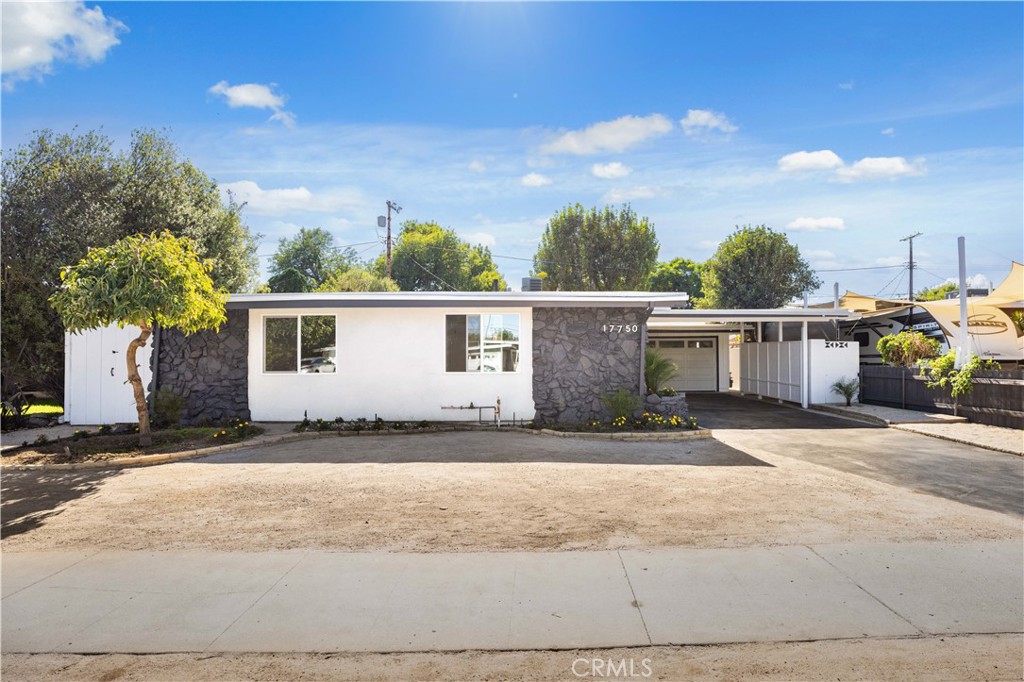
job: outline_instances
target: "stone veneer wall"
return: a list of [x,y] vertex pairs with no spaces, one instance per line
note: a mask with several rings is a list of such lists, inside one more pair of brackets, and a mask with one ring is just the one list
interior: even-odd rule
[[[640,389],[644,331],[648,313],[644,308],[568,308],[538,307],[533,310],[533,392],[537,420],[542,423],[577,423],[606,417],[606,410],[601,401],[602,396],[622,386],[637,393]],[[605,325],[636,325],[639,331],[609,333],[601,329]]]
[[250,416],[248,401],[248,310],[228,310],[226,321],[218,332],[204,331],[187,336],[176,329],[161,330],[159,353],[158,389],[170,391],[186,399],[181,416],[183,424],[193,424],[203,419],[216,421],[236,417],[248,420]]

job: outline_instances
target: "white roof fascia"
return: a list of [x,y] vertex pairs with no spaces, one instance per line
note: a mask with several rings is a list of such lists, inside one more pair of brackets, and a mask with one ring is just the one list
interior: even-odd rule
[[750,322],[822,322],[835,320],[842,321],[859,319],[861,314],[842,309],[685,309],[684,310],[659,308],[654,310],[649,320],[649,326],[677,323],[727,323]]
[[687,294],[640,292],[394,292],[326,293],[315,292],[311,293],[265,294],[231,294],[226,305],[230,309],[265,308],[358,308],[452,307],[636,307],[650,308],[685,304],[689,300]]

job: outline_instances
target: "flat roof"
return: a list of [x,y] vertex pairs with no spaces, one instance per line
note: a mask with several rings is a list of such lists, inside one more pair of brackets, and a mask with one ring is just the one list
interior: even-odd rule
[[513,307],[639,307],[644,308],[667,307],[686,304],[690,298],[684,293],[667,293],[625,291],[621,292],[357,292],[256,294],[233,294],[228,298],[227,309],[267,308],[374,308],[437,307],[490,307],[494,308]]
[[713,323],[730,324],[745,322],[819,322],[836,320],[841,321],[859,319],[861,314],[843,309],[788,308],[776,309],[682,309],[656,308],[648,320],[648,326],[652,329],[660,329],[681,326]]

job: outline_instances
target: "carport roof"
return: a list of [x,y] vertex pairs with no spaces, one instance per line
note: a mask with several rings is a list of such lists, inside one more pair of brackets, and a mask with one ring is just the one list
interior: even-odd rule
[[843,309],[792,308],[772,309],[687,309],[655,308],[649,320],[649,327],[670,327],[674,324],[684,323],[705,324],[711,323],[734,324],[745,322],[810,322],[841,321],[859,319],[861,314]]
[[636,307],[645,308],[666,307],[685,304],[690,298],[684,293],[621,292],[401,292],[238,294],[231,295],[227,303],[228,309],[269,308],[392,308],[425,307],[458,308],[549,307]]

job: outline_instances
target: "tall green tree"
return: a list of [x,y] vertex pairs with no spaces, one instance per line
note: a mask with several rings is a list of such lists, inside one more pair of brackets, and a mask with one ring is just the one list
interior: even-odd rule
[[200,257],[213,261],[212,276],[217,287],[241,292],[255,281],[257,236],[251,233],[241,217],[242,206],[231,197],[223,204],[216,184],[186,160],[166,136],[154,131],[136,131],[127,150],[117,152],[108,138],[95,132],[59,134],[46,130],[24,145],[3,154],[0,196],[2,279],[0,313],[4,339],[2,346],[3,391],[22,385],[41,387],[58,396],[63,393],[63,330],[58,317],[46,300],[58,289],[61,264],[78,262],[90,247],[104,247],[128,235],[147,232],[155,227],[194,239]]
[[551,218],[542,236],[540,245],[534,257],[535,270],[546,274],[545,287],[566,291],[603,290],[644,290],[657,262],[658,244],[653,224],[645,217],[638,217],[627,203],[617,211],[612,207],[584,209],[579,203],[562,209]]
[[798,247],[790,243],[785,234],[779,233],[764,225],[754,227],[748,225],[737,229],[721,243],[713,257],[706,262],[702,278],[705,296],[697,305],[706,308],[777,308],[821,285],[821,281],[801,256]]
[[118,241],[108,247],[93,249],[77,264],[61,271],[61,286],[49,300],[61,317],[67,329],[74,333],[115,324],[139,327],[140,335],[130,342],[126,355],[128,376],[136,403],[139,421],[140,446],[151,445],[150,426],[144,388],[138,371],[137,350],[145,345],[151,335],[153,322],[166,328],[177,327],[187,334],[203,329],[218,328],[226,319],[225,309],[226,293],[216,290],[210,275],[214,264],[200,259],[194,242],[187,238],[177,238],[167,231],[160,234],[131,236]]
[[336,272],[316,290],[322,292],[395,292],[400,291],[399,285],[393,280],[369,271],[363,268],[354,267],[342,272]]
[[702,276],[704,265],[685,258],[675,258],[670,261],[658,263],[651,276],[649,283],[649,290],[659,292],[686,292],[690,297],[691,301],[699,299],[704,296]]
[[[443,227],[434,222],[405,221],[392,251],[392,278],[403,291],[491,291],[495,286],[502,291],[506,288],[506,283],[494,263],[489,249],[481,245],[471,245],[459,238],[453,230]],[[386,271],[385,259],[382,255],[374,265],[378,275],[384,275]]]
[[926,289],[919,291],[914,298],[918,301],[935,301],[945,299],[947,294],[958,291],[958,284],[951,282],[945,282],[945,283]]
[[270,267],[271,276],[279,275],[289,269],[294,269],[309,279],[311,290],[320,286],[336,272],[343,272],[358,263],[358,253],[350,247],[342,249],[335,247],[331,233],[321,228],[302,228],[294,237],[281,239]]

